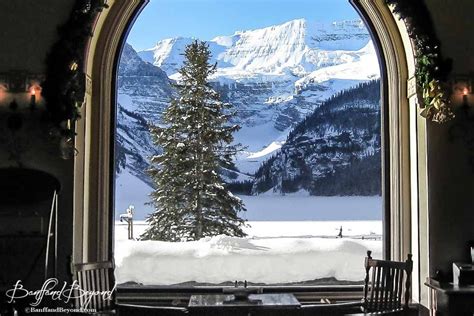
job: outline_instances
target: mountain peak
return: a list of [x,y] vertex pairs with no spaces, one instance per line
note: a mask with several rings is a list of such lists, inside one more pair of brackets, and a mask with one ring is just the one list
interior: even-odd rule
[[283,34],[283,36],[290,36],[299,33],[304,33],[307,25],[307,19],[301,18],[292,20],[279,24],[257,29],[242,31],[238,31],[233,35],[237,35],[241,36],[246,35],[256,35],[254,34],[264,35],[265,39],[273,38],[276,35]]
[[[371,39],[361,20],[338,21],[331,23],[322,23],[310,22],[303,18],[299,18],[279,24],[258,29],[239,31],[229,36],[217,36],[209,42],[210,47],[213,58],[212,62],[218,62],[218,70],[216,76],[237,78],[266,75],[282,75],[291,74],[299,76],[316,70],[323,66],[340,63],[343,59],[342,54],[350,54],[366,46]],[[176,37],[159,41],[155,47],[138,53],[141,58],[163,69],[170,76],[175,75],[183,62],[183,53],[186,46],[194,40],[192,38]],[[352,56],[344,59],[354,59]]]
[[291,20],[282,24],[279,24],[283,26],[286,25],[291,25],[303,27],[306,25],[307,21],[305,18],[301,18],[297,19]]
[[298,18],[300,19],[295,19],[278,24],[277,24],[263,28],[264,29],[268,29],[287,28],[287,27],[294,28],[302,28],[306,27],[307,21],[305,18]]

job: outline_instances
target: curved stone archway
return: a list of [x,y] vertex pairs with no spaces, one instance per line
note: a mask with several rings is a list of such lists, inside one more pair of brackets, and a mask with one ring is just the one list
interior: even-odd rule
[[[386,215],[385,219],[386,257],[396,260],[404,259],[407,253],[413,253],[420,263],[419,268],[414,275],[414,299],[418,300],[421,282],[427,275],[428,246],[427,235],[426,185],[422,186],[426,180],[426,166],[425,123],[416,116],[414,81],[409,79],[414,75],[414,56],[404,24],[395,18],[383,0],[350,0],[371,29],[378,50],[381,67],[384,110],[383,136],[385,180],[387,184],[384,188]],[[103,11],[95,25],[94,34],[87,52],[87,63],[86,102],[82,109],[82,118],[77,125],[76,148],[80,151],[75,160],[73,252],[73,263],[81,262],[113,260],[113,209],[114,147],[116,92],[115,84],[118,59],[130,26],[148,2],[144,0],[116,1],[109,1],[109,9]]]

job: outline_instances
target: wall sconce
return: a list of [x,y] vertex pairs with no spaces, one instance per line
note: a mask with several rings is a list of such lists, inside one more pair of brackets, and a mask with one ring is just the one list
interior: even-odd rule
[[9,160],[16,162],[20,168],[22,165],[22,156],[27,151],[30,146],[29,139],[23,131],[30,128],[35,122],[39,122],[42,114],[36,111],[43,102],[41,95],[41,83],[44,79],[44,75],[32,74],[22,71],[11,71],[6,73],[0,73],[0,111],[5,118],[0,127],[1,134],[0,136],[6,151],[9,155]]
[[462,103],[463,107],[469,108],[469,104],[468,95],[470,94],[468,89],[466,88],[464,88],[463,93],[463,101]]
[[0,107],[11,104],[14,101],[20,108],[28,105],[30,109],[35,109],[42,102],[41,93],[41,83],[44,79],[44,75],[40,74],[33,74],[22,71],[12,71],[5,73],[0,73]]
[[[77,155],[77,150],[74,146],[74,135],[65,135],[61,134],[61,130],[46,119],[43,112],[46,111],[46,104],[41,94],[42,90],[41,83],[45,81],[45,75],[39,74],[33,74],[22,71],[11,71],[6,73],[0,73],[0,112],[7,112],[5,123],[0,126],[0,137],[4,134],[12,139],[7,143],[12,144],[7,149],[10,154],[11,160],[15,161],[21,166],[21,157],[28,146],[21,146],[19,145],[23,140],[28,138],[23,131],[32,126],[41,126],[48,129],[49,140],[59,141],[59,152],[62,159],[70,159]],[[64,130],[73,131],[72,120],[68,119],[62,123]],[[1,129],[5,127],[5,134]]]
[[455,76],[451,83],[452,83],[452,93],[451,100],[453,105],[457,108],[458,118],[449,128],[449,140],[453,142],[458,141],[462,142],[467,149],[467,160],[474,173],[474,106],[472,94],[473,94],[474,72],[469,75]]
[[452,86],[453,100],[455,104],[460,104],[463,109],[468,117],[471,117],[470,96],[472,93],[472,76],[468,75],[457,75],[452,81]]

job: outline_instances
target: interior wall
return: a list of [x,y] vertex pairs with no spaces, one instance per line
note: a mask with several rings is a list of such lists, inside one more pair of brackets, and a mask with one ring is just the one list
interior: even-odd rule
[[[434,123],[428,123],[428,162],[430,237],[430,271],[433,276],[437,270],[442,270],[447,277],[451,277],[452,261],[469,261],[469,255],[466,243],[470,240],[474,240],[474,165],[469,164],[469,151],[467,145],[459,138],[450,141],[449,133],[464,118],[463,113],[458,111],[458,116],[452,123],[441,125]],[[447,0],[426,0],[434,22],[437,34],[441,42],[443,55],[453,59],[453,75],[474,72],[474,38],[472,34],[474,27],[474,20],[472,16],[474,9],[474,0],[459,0],[455,2]],[[470,132],[474,135],[474,122],[471,122]],[[459,107],[459,98],[453,102]]]
[[2,46],[0,57],[0,72],[11,70],[27,70],[34,73],[40,73],[44,72],[45,66],[44,61],[47,53],[57,37],[57,27],[66,21],[73,4],[74,0],[48,0],[44,1],[30,0],[0,0],[0,42]]
[[[45,59],[50,48],[57,39],[57,28],[67,20],[73,4],[74,0],[49,0],[45,1],[29,0],[0,0],[0,73],[15,71],[24,71],[28,73],[45,74]],[[71,250],[72,200],[73,160],[64,160],[60,158],[58,144],[50,140],[48,128],[43,124],[36,124],[31,122],[39,122],[38,118],[31,120],[34,115],[40,116],[45,105],[40,105],[39,110],[32,114],[27,110],[22,113],[25,120],[25,124],[18,133],[17,137],[25,147],[21,160],[22,165],[27,168],[43,170],[53,175],[60,181],[61,189],[59,200],[58,264],[58,274],[60,278],[65,280],[69,278],[68,267],[68,258],[71,254]],[[24,259],[37,255],[20,250],[29,248],[23,244],[31,241],[19,238],[8,241],[9,246],[19,250],[19,257],[14,259],[22,270],[20,276],[25,274],[30,267],[23,263],[32,261]],[[17,167],[17,163],[11,160],[5,138],[0,138],[0,168],[11,167]],[[28,284],[38,284],[43,278],[44,255],[37,262]],[[0,102],[0,130],[5,130],[5,119],[12,112],[8,107],[8,102],[3,98]],[[21,99],[22,95],[11,95],[10,98]],[[47,211],[49,214],[49,202]]]

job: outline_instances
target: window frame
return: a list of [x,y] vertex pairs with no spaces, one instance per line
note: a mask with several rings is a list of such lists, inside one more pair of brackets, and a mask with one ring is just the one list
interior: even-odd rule
[[[86,53],[86,102],[82,109],[82,118],[76,125],[76,147],[80,153],[75,157],[73,236],[73,263],[113,260],[114,184],[114,161],[116,90],[116,75],[120,54],[129,30],[135,19],[146,5],[148,0],[115,1],[109,1],[109,9],[102,11],[95,25],[94,33]],[[417,99],[408,93],[408,78],[414,74],[413,51],[404,25],[396,20],[383,0],[349,0],[369,28],[378,53],[381,72],[382,99],[385,103],[382,107],[383,162],[384,238],[384,254],[386,259],[401,260],[413,249],[412,244],[423,245],[427,240],[420,240],[411,224],[414,216],[421,220],[418,224],[425,229],[426,205],[415,205],[412,200],[412,192],[417,193],[420,197],[426,195],[426,191],[419,188],[420,179],[413,181],[412,175],[416,173],[416,180],[424,176],[426,154],[421,150],[410,148],[410,141],[414,136],[423,148],[424,139],[417,139],[425,133],[410,134],[410,126],[413,122],[409,110]],[[421,164],[416,168],[410,168],[410,158],[412,154]],[[318,290],[314,287],[294,286],[293,289]],[[417,131],[426,127],[415,118],[415,123],[419,124]],[[344,287],[330,287],[336,292]],[[421,282],[421,273],[417,282]],[[353,290],[357,291],[359,287],[355,286]],[[426,261],[419,264],[426,265]]]

